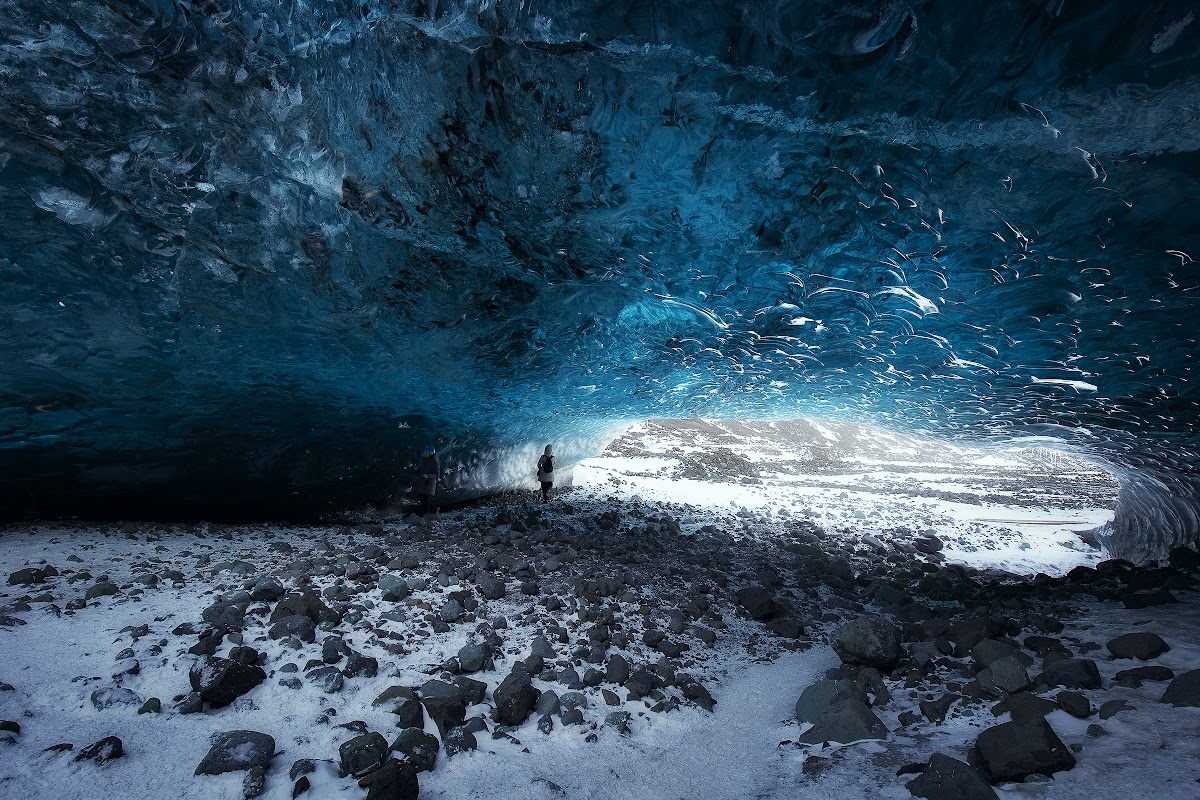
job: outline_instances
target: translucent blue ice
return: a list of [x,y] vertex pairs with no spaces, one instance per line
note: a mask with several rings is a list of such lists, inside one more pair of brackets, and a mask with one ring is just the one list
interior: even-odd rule
[[453,485],[464,491],[526,483],[542,444],[557,441],[564,461],[595,451],[621,422],[645,417],[830,415],[973,439],[1048,435],[1108,463],[1124,482],[1115,549],[1143,555],[1197,537],[1197,319],[1200,314],[1200,28],[1191,3],[936,2],[688,2],[149,0],[44,3],[0,0],[0,478],[15,514],[112,505],[210,512],[234,502],[270,514],[333,508],[384,496],[411,482],[408,466],[426,440],[438,442]]

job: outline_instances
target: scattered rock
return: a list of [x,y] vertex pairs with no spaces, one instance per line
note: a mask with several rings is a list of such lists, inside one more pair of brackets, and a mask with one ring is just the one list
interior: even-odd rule
[[124,756],[122,740],[115,736],[108,736],[82,749],[74,758],[76,762],[90,760],[100,765]]
[[138,705],[143,702],[141,697],[131,690],[121,687],[111,687],[93,691],[90,696],[93,706],[98,710],[104,710],[119,705]]
[[267,734],[246,730],[234,730],[214,735],[208,752],[195,770],[194,774],[216,775],[233,771],[244,770],[257,766],[265,769],[275,754],[275,740]]
[[927,766],[920,776],[908,782],[906,786],[913,796],[925,798],[929,800],[997,800],[996,792],[976,769],[968,764],[940,753],[933,753]]
[[1085,719],[1091,716],[1092,712],[1091,704],[1088,698],[1080,692],[1066,691],[1061,691],[1055,696],[1056,705],[1072,716],[1081,719]]
[[1041,718],[1027,718],[1002,724],[983,731],[976,740],[975,751],[979,761],[978,766],[990,783],[1019,782],[1033,774],[1052,775],[1056,772],[1073,768],[1076,762],[1069,749],[1064,745],[1047,721]]
[[1170,649],[1167,643],[1157,634],[1150,632],[1140,632],[1121,635],[1111,640],[1105,645],[1114,658],[1128,659],[1151,660],[1166,652]]
[[390,758],[381,768],[370,775],[366,800],[418,800],[419,792],[419,781],[413,764]]
[[389,751],[389,744],[380,733],[372,732],[357,736],[341,744],[339,748],[339,764],[340,774],[344,777],[349,775],[358,778],[381,767]]
[[900,639],[900,631],[892,624],[880,617],[869,615],[865,615],[838,629],[831,638],[831,645],[841,660],[846,663],[876,667],[884,672],[889,672],[898,662],[901,656]]
[[1064,686],[1069,688],[1086,689],[1101,689],[1101,677],[1096,663],[1092,659],[1072,658],[1053,662],[1046,665],[1042,675],[1043,681],[1050,686]]
[[493,693],[496,706],[495,712],[497,720],[502,724],[515,726],[524,722],[534,708],[540,692],[532,686],[529,675],[521,670],[515,670],[506,677]]
[[391,744],[391,749],[404,755],[407,760],[411,762],[417,771],[429,771],[434,768],[440,746],[439,740],[434,736],[427,734],[419,728],[414,727],[401,730],[395,741]]
[[1173,679],[1162,696],[1160,702],[1170,704],[1174,706],[1193,707],[1200,707],[1200,669],[1195,669],[1181,674]]
[[770,619],[777,612],[777,607],[770,590],[762,586],[749,586],[738,591],[735,596],[735,601],[752,619],[761,620]]
[[261,667],[242,664],[232,660],[215,656],[206,658],[204,662],[191,668],[189,678],[192,689],[200,694],[201,698],[215,708],[226,706],[253,689],[265,680],[266,674]]
[[819,744],[827,741],[845,744],[866,739],[877,739],[887,737],[888,730],[882,721],[863,703],[853,700],[845,700],[830,707],[816,722],[813,727],[798,737],[799,742],[811,744]]

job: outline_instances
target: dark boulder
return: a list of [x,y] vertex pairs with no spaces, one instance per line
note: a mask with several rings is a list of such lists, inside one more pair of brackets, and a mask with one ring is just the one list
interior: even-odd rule
[[777,606],[770,590],[762,586],[749,586],[738,591],[735,596],[736,603],[752,618],[758,620],[768,620],[777,612]]
[[1057,706],[1072,716],[1081,719],[1089,718],[1093,712],[1089,699],[1080,692],[1066,691],[1060,691],[1055,697]]
[[863,665],[877,668],[884,672],[889,672],[898,662],[901,656],[900,630],[879,616],[865,615],[838,629],[831,638],[831,645],[841,660],[846,663]]
[[994,790],[977,770],[968,764],[940,753],[934,753],[924,771],[916,778],[908,782],[906,786],[913,796],[925,798],[929,800],[996,800],[997,796]]
[[521,670],[516,670],[508,675],[492,694],[496,705],[496,720],[502,724],[515,726],[523,723],[535,706],[540,692],[532,686],[529,675]]
[[314,643],[316,636],[316,626],[312,619],[305,615],[289,615],[278,619],[271,624],[268,633],[269,639],[276,640],[288,637],[294,637],[306,643]]
[[1151,660],[1166,652],[1170,649],[1167,643],[1157,634],[1150,632],[1127,633],[1109,641],[1106,646],[1114,658],[1128,659]]
[[1174,678],[1159,701],[1175,706],[1194,707],[1200,707],[1200,669],[1196,669],[1181,674]]
[[1061,686],[1078,689],[1102,689],[1101,678],[1097,665],[1092,659],[1073,658],[1059,660],[1046,665],[1042,677],[1043,681],[1050,686]]
[[266,767],[274,756],[276,743],[273,737],[263,733],[245,730],[235,730],[217,734],[212,737],[210,749],[195,770],[196,775],[215,775],[233,771],[246,770],[256,766]]
[[391,746],[392,750],[400,753],[414,766],[417,771],[429,771],[434,768],[440,746],[439,740],[435,736],[426,733],[418,727],[402,729]]
[[440,734],[444,737],[449,730],[463,723],[465,719],[465,705],[462,689],[457,686],[437,680],[432,680],[425,683],[420,690],[420,700],[427,714],[437,727]]
[[419,792],[419,784],[415,766],[407,762],[390,758],[382,767],[369,775],[366,800],[418,800]]
[[263,669],[255,665],[242,664],[230,659],[218,657],[208,657],[204,662],[191,668],[189,678],[192,689],[199,694],[201,698],[215,708],[227,706],[237,698],[252,690],[265,680],[266,674]]
[[807,687],[796,702],[795,711],[798,721],[816,723],[834,706],[849,700],[856,701],[865,706],[867,702],[866,690],[856,681],[844,679],[840,680],[823,679]]
[[357,736],[339,745],[339,769],[342,776],[360,777],[381,767],[389,751],[388,741],[376,731]]
[[866,704],[855,700],[846,700],[829,707],[815,723],[813,727],[799,736],[798,741],[809,744],[817,744],[828,741],[845,744],[866,739],[877,739],[887,737],[888,729]]
[[1076,762],[1068,747],[1062,742],[1048,722],[1041,718],[1027,718],[1002,724],[983,731],[976,740],[975,751],[979,768],[992,784],[1023,781],[1027,776],[1036,773],[1049,776],[1057,772],[1073,768]]
[[124,753],[122,740],[115,736],[109,736],[85,747],[75,756],[74,761],[90,760],[100,764],[123,757]]

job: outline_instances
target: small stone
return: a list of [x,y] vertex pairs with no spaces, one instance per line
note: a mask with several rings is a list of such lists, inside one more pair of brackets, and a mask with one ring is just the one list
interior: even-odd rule
[[265,791],[266,785],[266,772],[264,767],[260,765],[255,765],[248,770],[243,780],[243,797],[249,799],[258,797]]
[[112,687],[93,691],[90,696],[93,706],[98,710],[104,710],[119,705],[139,705],[144,701],[134,691],[122,687]]
[[474,734],[464,726],[459,726],[450,730],[444,738],[442,744],[448,758],[461,752],[477,750],[478,742]]
[[138,714],[153,713],[161,713],[161,700],[155,697],[151,697],[145,701],[137,711]]
[[1066,691],[1060,691],[1055,698],[1057,706],[1075,718],[1085,719],[1091,716],[1092,708],[1089,699],[1080,692]]

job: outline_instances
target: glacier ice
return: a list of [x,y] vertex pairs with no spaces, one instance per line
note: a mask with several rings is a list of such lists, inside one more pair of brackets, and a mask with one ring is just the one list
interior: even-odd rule
[[422,443],[437,440],[459,492],[528,481],[527,457],[554,440],[566,460],[593,451],[626,422],[647,417],[841,417],[975,440],[1045,435],[1108,464],[1122,481],[1115,550],[1149,555],[1199,534],[1195,365],[1200,253],[1200,29],[1186,0],[1143,3],[1006,0],[981,5],[917,0],[738,2],[539,0],[141,0],[53,3],[0,0],[0,473],[11,515],[136,507],[214,512],[230,505],[271,514],[342,507],[395,492]]

